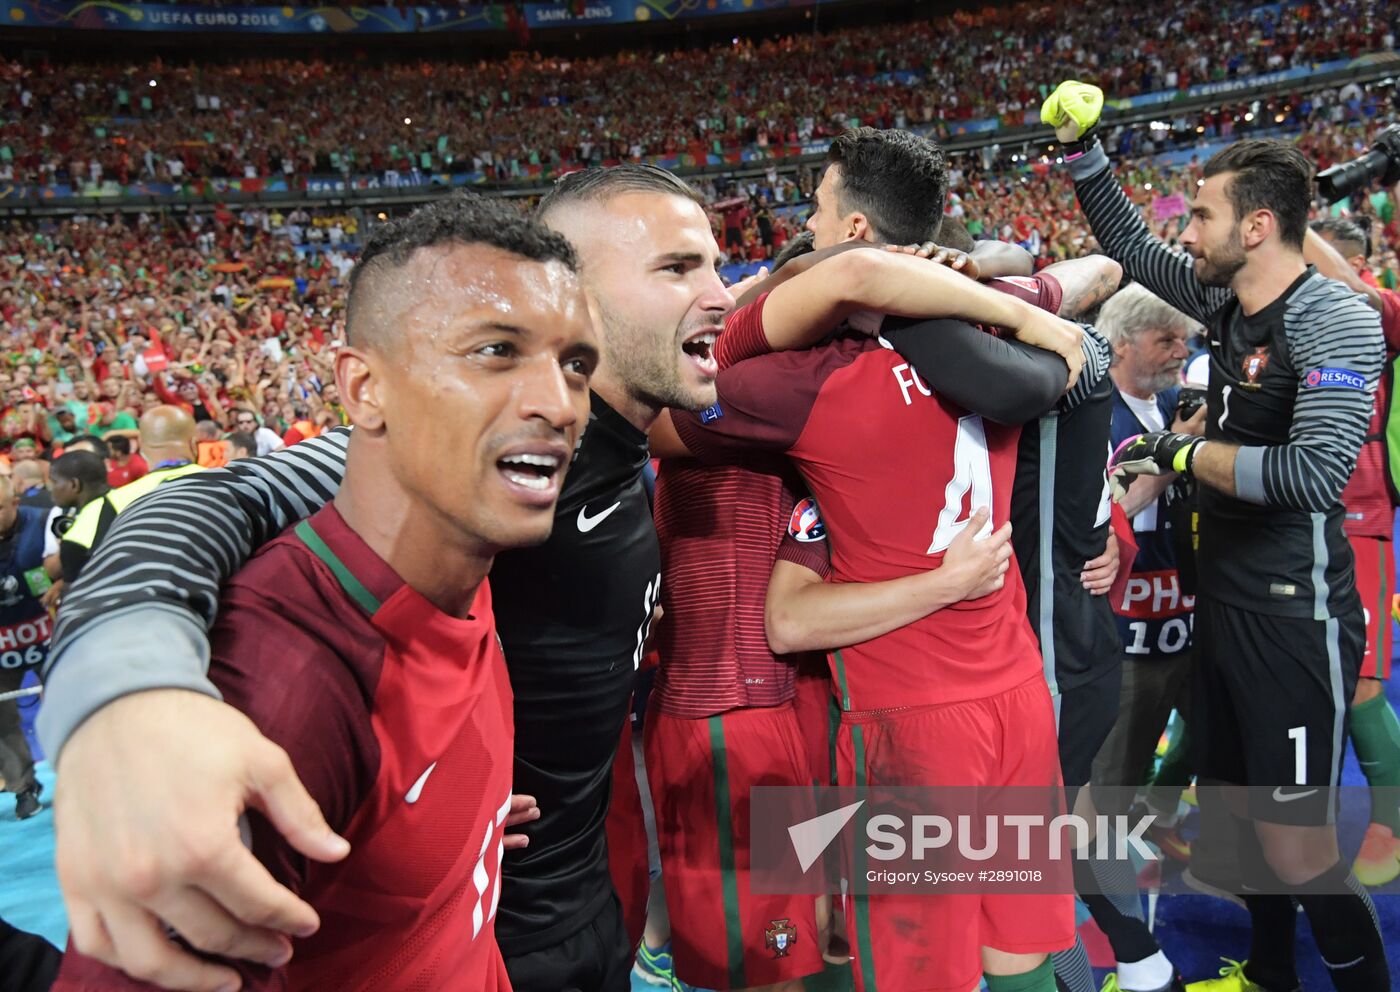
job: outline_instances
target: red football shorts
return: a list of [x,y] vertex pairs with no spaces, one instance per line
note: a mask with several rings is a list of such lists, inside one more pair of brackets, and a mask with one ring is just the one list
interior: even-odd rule
[[702,719],[676,718],[650,706],[645,719],[644,752],[655,817],[670,926],[675,975],[688,984],[714,990],[740,989],[778,983],[821,972],[824,966],[817,944],[814,896],[762,895],[752,893],[749,872],[749,789],[756,785],[810,785],[810,771],[792,703],[777,707],[736,710]]
[[619,897],[626,929],[634,946],[640,941],[645,924],[650,884],[646,830],[632,744],[632,729],[630,716],[624,725],[618,752],[613,767],[611,801],[605,825],[611,879]]
[[807,754],[808,765],[813,783],[820,786],[832,786],[836,731],[839,724],[839,709],[826,659],[820,655],[813,655],[811,661],[799,661],[794,682],[793,708]]
[[[1010,786],[1047,787],[1061,784],[1053,704],[1045,682],[1038,676],[1012,689],[986,699],[873,713],[843,712],[838,745],[838,776],[841,786]],[[848,900],[856,988],[862,992],[895,989],[906,992],[976,989],[981,972],[981,948],[986,946],[1010,953],[1047,953],[1066,949],[1075,943],[1074,894],[1004,894],[984,893],[857,895]]]
[[1393,645],[1392,632],[1391,604],[1396,571],[1394,550],[1392,541],[1369,537],[1351,536],[1350,541],[1354,551],[1356,582],[1365,613],[1367,627],[1366,648],[1359,673],[1360,677],[1385,680],[1389,677]]

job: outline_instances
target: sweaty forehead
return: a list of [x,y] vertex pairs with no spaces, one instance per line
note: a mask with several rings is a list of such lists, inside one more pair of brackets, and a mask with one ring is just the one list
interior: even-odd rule
[[404,315],[429,324],[477,319],[498,320],[525,313],[571,312],[584,304],[578,276],[557,259],[540,263],[492,246],[475,244],[441,246],[420,250],[402,271],[403,279],[396,291],[405,305]]
[[551,213],[547,222],[571,240],[584,259],[585,267],[606,259],[674,253],[717,252],[708,218],[700,205],[685,197],[667,193],[638,191],[618,194],[603,200],[583,202]]

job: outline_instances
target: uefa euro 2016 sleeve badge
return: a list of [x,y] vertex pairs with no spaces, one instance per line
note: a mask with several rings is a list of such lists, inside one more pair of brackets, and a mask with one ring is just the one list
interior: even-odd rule
[[800,542],[807,543],[821,541],[826,537],[824,525],[817,503],[811,496],[803,498],[795,505],[791,514],[788,529],[789,534]]
[[774,951],[774,958],[785,957],[797,940],[797,931],[791,924],[788,918],[771,921],[771,927],[765,931],[765,946]]

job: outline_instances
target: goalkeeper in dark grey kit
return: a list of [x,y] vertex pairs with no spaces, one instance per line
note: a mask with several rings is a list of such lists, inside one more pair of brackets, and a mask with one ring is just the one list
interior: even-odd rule
[[1341,992],[1385,992],[1392,987],[1374,908],[1337,849],[1335,801],[1344,749],[1346,715],[1364,649],[1365,625],[1339,498],[1363,442],[1384,354],[1379,317],[1363,299],[1305,264],[1302,253],[1312,189],[1312,166],[1290,142],[1244,139],[1208,160],[1180,241],[1190,258],[1157,242],[1115,179],[1095,132],[1104,102],[1099,88],[1070,80],[1046,99],[1041,118],[1057,130],[1082,208],[1098,241],[1132,278],[1206,327],[1211,364],[1205,438],[1154,431],[1131,442],[1115,456],[1118,469],[1128,474],[1175,471],[1196,479],[1200,493],[1196,662],[1192,684],[1193,755],[1201,781],[1255,787],[1229,794],[1241,838],[1241,871],[1254,934],[1247,964],[1225,968],[1221,977],[1188,986],[1198,992],[1293,992],[1299,985],[1294,963],[1295,901],[1302,906],[1335,986]]

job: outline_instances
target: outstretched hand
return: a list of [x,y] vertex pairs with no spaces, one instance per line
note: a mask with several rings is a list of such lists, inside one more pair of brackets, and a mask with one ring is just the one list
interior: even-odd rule
[[339,861],[349,853],[349,844],[331,830],[282,749],[263,737],[248,718],[232,707],[196,692],[153,689],[117,699],[90,716],[71,737],[59,756],[54,808],[57,872],[68,910],[74,948],[137,979],[173,989],[201,992],[240,988],[240,978],[233,969],[193,955],[167,938],[167,925],[198,951],[278,967],[291,958],[290,936],[309,936],[321,925],[314,908],[278,882],[243,843],[238,822],[248,808],[259,810],[297,852],[320,862]]

